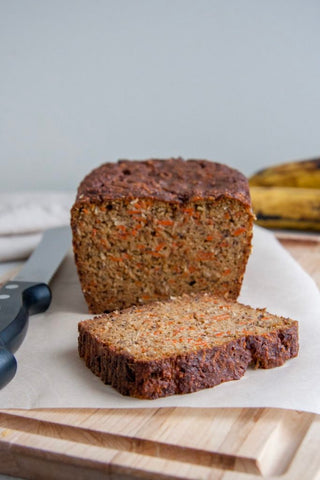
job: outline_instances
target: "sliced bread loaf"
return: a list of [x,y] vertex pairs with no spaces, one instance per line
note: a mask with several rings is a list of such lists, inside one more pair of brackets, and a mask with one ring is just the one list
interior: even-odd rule
[[193,295],[185,295],[172,299],[102,315],[79,323],[79,353],[84,359],[87,366],[106,384],[110,384],[122,394],[145,399],[153,399],[174,394],[183,394],[214,386],[226,381],[238,379],[243,375],[250,364],[263,368],[270,368],[282,365],[286,360],[298,354],[298,323],[293,320],[273,315],[262,309],[256,309],[205,293]]

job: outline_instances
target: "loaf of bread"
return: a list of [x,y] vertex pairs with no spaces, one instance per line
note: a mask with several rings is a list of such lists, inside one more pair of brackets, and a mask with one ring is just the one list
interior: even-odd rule
[[241,173],[224,165],[204,160],[184,160],[180,158],[166,160],[124,161],[104,164],[90,173],[80,184],[76,200],[71,212],[74,255],[81,285],[90,313],[101,313],[168,298],[175,295],[208,291],[234,300],[238,297],[251,247],[253,218],[247,180]]
[[145,399],[151,399],[176,394],[183,394],[214,386],[227,381],[238,379],[243,375],[250,364],[263,368],[270,368],[282,365],[286,360],[296,356],[298,352],[298,322],[268,313],[263,309],[256,309],[234,302],[229,301],[204,293],[205,294],[185,295],[176,298],[105,314],[79,323],[79,355],[84,358],[87,367],[105,383],[111,385],[122,394]]

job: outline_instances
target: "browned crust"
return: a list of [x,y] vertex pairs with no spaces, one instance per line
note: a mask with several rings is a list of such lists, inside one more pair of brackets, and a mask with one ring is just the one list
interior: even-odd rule
[[78,189],[76,204],[89,202],[98,203],[104,200],[110,200],[128,198],[149,198],[161,200],[168,202],[182,202],[195,201],[201,199],[216,199],[223,195],[240,201],[251,209],[251,204],[247,178],[238,171],[222,164],[205,160],[200,160],[176,158],[169,159],[152,159],[141,161],[120,160],[116,163],[106,163],[95,169],[83,179]]
[[175,394],[184,394],[215,386],[223,382],[240,379],[250,364],[262,368],[271,368],[282,365],[285,361],[298,355],[298,323],[293,320],[291,325],[263,335],[248,335],[209,349],[202,349],[194,353],[148,361],[138,361],[127,355],[115,351],[111,348],[98,342],[86,331],[85,322],[79,323],[79,355],[84,358],[86,364],[104,383],[109,384],[122,394],[144,399],[154,399]]

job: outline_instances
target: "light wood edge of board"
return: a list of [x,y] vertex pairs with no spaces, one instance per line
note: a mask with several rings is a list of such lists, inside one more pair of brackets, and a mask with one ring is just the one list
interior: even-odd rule
[[[195,478],[232,480],[239,479],[271,478],[287,480],[314,479],[319,475],[318,451],[320,434],[320,420],[318,415],[290,410],[274,409],[216,409],[166,408],[162,409],[108,409],[64,409],[12,410],[0,411],[0,463],[3,474],[19,475],[23,471],[31,478],[40,472],[47,472],[45,478],[71,478],[80,467],[82,479],[103,478],[98,475],[107,474],[115,478],[135,477],[185,479]],[[54,465],[51,476],[49,465]]]

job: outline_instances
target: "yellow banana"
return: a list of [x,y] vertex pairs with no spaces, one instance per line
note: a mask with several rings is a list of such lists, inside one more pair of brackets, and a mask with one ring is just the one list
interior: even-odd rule
[[249,178],[249,186],[276,186],[306,188],[320,188],[320,158],[290,162],[269,167],[259,171]]
[[320,231],[320,188],[314,188],[276,187],[251,186],[250,191],[253,209],[257,219],[256,223],[268,228],[308,230]]

